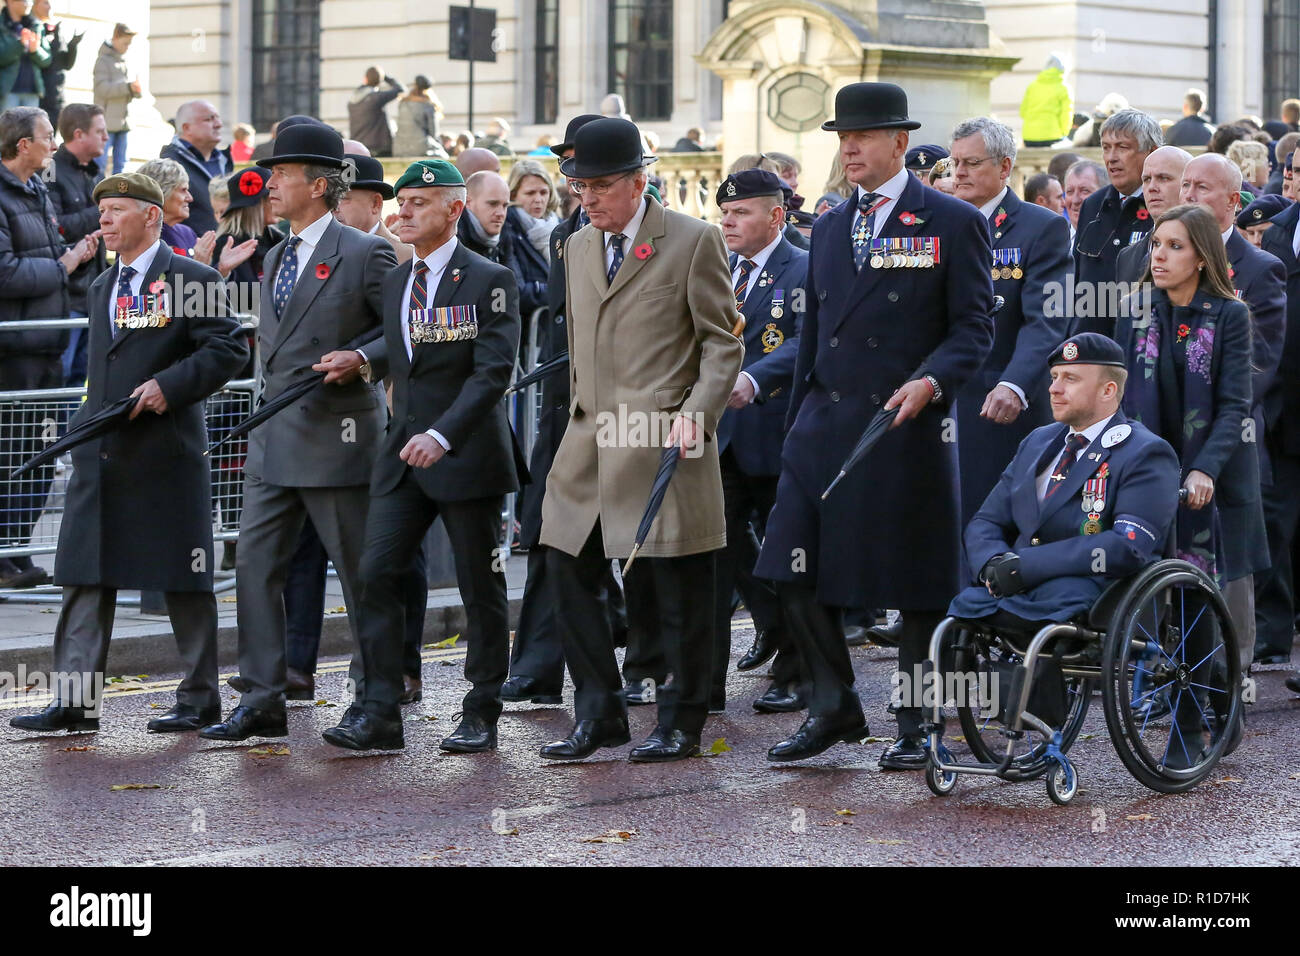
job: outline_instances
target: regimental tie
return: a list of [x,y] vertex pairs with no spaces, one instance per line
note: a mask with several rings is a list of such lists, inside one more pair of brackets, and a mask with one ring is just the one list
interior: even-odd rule
[[737,311],[742,310],[746,295],[748,279],[751,272],[755,267],[755,263],[750,260],[746,259],[740,262],[739,271],[739,275],[734,289]]
[[[117,292],[118,299],[124,298],[129,299],[132,297],[131,280],[136,274],[136,270],[129,266],[123,266],[120,271]],[[109,327],[113,338],[117,333],[117,325],[116,321],[111,321]]]
[[1044,499],[1050,498],[1055,491],[1062,485],[1076,461],[1079,452],[1089,444],[1087,437],[1080,433],[1074,433],[1067,437],[1065,450],[1050,478],[1049,483],[1044,495]]
[[426,277],[430,267],[424,259],[416,259],[413,269],[411,292],[409,307],[410,311],[419,311],[427,308],[427,296]]
[[860,272],[870,255],[869,250],[870,242],[874,234],[875,218],[876,209],[886,201],[889,197],[881,197],[874,193],[866,193],[858,199],[858,211],[852,235],[855,271]]
[[624,251],[623,247],[624,237],[622,234],[611,235],[610,242],[613,252],[613,256],[611,264],[607,272],[607,280],[611,285],[624,259]]
[[301,239],[297,236],[291,236],[288,240],[277,279],[273,297],[273,303],[277,318],[281,317],[295,286],[298,266],[296,248]]

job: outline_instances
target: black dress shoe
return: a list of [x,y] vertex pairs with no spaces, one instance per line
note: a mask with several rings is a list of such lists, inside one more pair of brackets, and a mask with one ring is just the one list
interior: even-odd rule
[[459,753],[476,753],[485,752],[497,749],[497,738],[496,725],[475,714],[467,713],[456,716],[461,718],[461,722],[453,733],[441,741],[440,748],[445,751]]
[[794,686],[783,686],[774,683],[762,696],[754,701],[752,705],[755,710],[761,713],[790,713],[797,712],[806,708],[807,704],[801,693]]
[[901,617],[893,623],[895,624],[876,625],[867,629],[866,633],[870,641],[879,646],[898,647],[902,636],[903,626]]
[[1256,665],[1277,665],[1289,663],[1289,654],[1266,651],[1256,651],[1252,663]]
[[759,667],[773,658],[778,650],[777,642],[768,631],[758,630],[750,648],[738,662],[736,666],[738,671],[747,671]]
[[360,719],[365,712],[360,704],[354,702],[347,707],[340,719],[338,726],[350,725]]
[[325,730],[322,734],[323,739],[328,743],[338,747],[354,750],[399,750],[404,748],[403,726],[401,720],[385,720],[374,715],[363,712],[355,719]]
[[314,675],[305,673],[292,668],[288,668],[286,678],[286,699],[291,700],[315,700]]
[[868,736],[870,732],[866,723],[860,714],[830,717],[810,716],[792,736],[768,750],[768,760],[777,762],[799,760],[818,755],[839,742],[857,742]]
[[577,760],[586,758],[600,748],[621,746],[630,742],[630,732],[626,718],[597,719],[579,720],[565,739],[541,747],[540,754],[543,758],[559,760]]
[[891,700],[887,707],[887,715],[892,719],[896,720],[898,712],[901,710],[901,704]]
[[219,721],[222,716],[219,705],[201,710],[194,707],[178,704],[163,715],[147,722],[147,730],[151,732],[181,732],[194,731]]
[[1300,695],[1300,674],[1289,676],[1284,682],[1284,685],[1290,690]]
[[282,710],[274,711],[263,710],[241,705],[235,708],[225,722],[212,724],[198,730],[199,736],[208,739],[227,741],[240,741],[253,737],[284,737],[288,735],[286,712]]
[[251,682],[240,675],[233,675],[225,681],[229,687],[241,694],[250,692],[252,688]]
[[540,687],[535,678],[520,675],[508,678],[503,684],[499,695],[502,702],[530,702],[536,704],[546,704],[557,705],[562,703],[562,694],[558,691],[550,692]]
[[688,758],[699,752],[699,735],[657,725],[645,742],[637,746],[629,753],[628,760],[632,762],[669,762]]
[[851,625],[844,628],[845,641],[848,646],[863,646],[871,642],[867,634],[867,628],[859,625]]
[[16,716],[10,720],[10,725],[18,729],[49,732],[64,730],[72,732],[83,731],[98,731],[100,719],[87,717],[82,709],[66,707],[55,704],[33,714]]
[[623,689],[623,695],[629,706],[637,706],[650,705],[656,703],[656,689],[658,685],[652,682],[645,683],[628,683]]
[[924,769],[928,761],[928,753],[921,737],[902,736],[886,749],[879,759],[879,765],[882,769],[895,770],[911,770]]

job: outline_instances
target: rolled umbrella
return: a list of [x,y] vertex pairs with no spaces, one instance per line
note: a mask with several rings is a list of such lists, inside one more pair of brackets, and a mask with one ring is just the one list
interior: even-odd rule
[[843,477],[861,461],[885,433],[897,415],[901,406],[890,409],[883,409],[873,417],[851,453],[846,459],[836,477],[822,494],[821,499],[825,500]]
[[646,507],[640,522],[628,560],[622,567],[622,574],[627,573],[639,551],[644,544],[654,520],[662,505],[666,490],[679,461],[679,451],[676,444],[663,449],[660,463],[653,482]]
[[569,363],[569,353],[566,351],[537,366],[534,371],[522,377],[507,389],[505,395],[508,396],[568,367]]
[[11,473],[10,478],[17,478],[59,457],[63,452],[122,427],[127,421],[130,413],[138,401],[138,396],[129,396],[117,401],[87,418],[71,429],[63,436]]
[[326,373],[322,372],[313,372],[291,385],[270,401],[265,401],[248,417],[237,423],[217,442],[210,446],[204,455],[210,456],[233,440],[246,434],[287,407],[293,404],[323,383]]

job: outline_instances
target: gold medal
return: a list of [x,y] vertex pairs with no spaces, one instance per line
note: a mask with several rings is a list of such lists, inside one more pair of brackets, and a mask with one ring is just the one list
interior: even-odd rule
[[1012,270],[1012,278],[1019,280],[1019,279],[1023,278],[1023,270],[1018,266]]
[[1004,280],[1012,278],[1013,274],[1011,267],[1003,267],[1001,271],[1001,276]]
[[995,267],[991,269],[991,276],[994,281],[997,281],[1001,277],[999,268]]
[[1093,535],[1098,534],[1101,530],[1101,525],[1099,520],[1095,518],[1089,517],[1083,524],[1082,530],[1084,535]]

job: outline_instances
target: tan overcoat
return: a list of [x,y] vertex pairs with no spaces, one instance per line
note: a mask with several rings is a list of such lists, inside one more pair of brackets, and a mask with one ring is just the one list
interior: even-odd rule
[[589,225],[571,235],[562,250],[565,265],[572,416],[549,473],[542,512],[541,543],[577,556],[599,518],[607,557],[628,557],[672,421],[680,414],[692,415],[708,436],[701,454],[680,461],[641,555],[656,557],[682,556],[721,548],[725,543],[722,487],[714,433],[741,366],[744,348],[732,331],[738,318],[722,234],[716,226],[667,210],[652,200],[612,284],[607,282],[603,233]]

